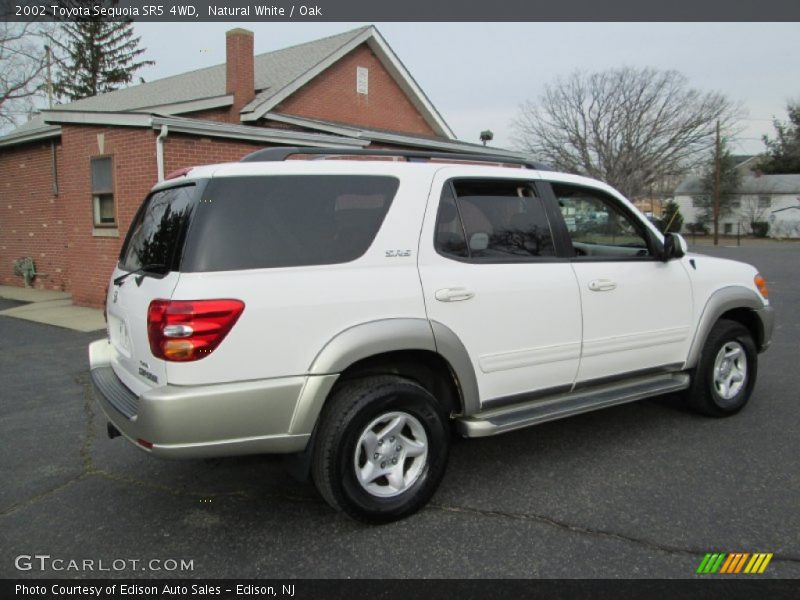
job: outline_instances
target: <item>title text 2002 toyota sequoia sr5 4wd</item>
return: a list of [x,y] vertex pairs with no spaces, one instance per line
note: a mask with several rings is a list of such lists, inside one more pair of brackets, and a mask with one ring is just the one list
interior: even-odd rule
[[474,164],[481,161],[512,162],[505,157],[452,157],[448,165],[437,157],[400,153],[408,160],[284,160],[291,155],[322,155],[340,151],[295,148],[261,150],[236,163],[194,168],[156,186],[137,212],[125,241],[107,296],[108,338],[90,344],[91,376],[112,435],[120,434],[145,451],[162,457],[189,458],[258,453],[295,453],[325,499],[333,506],[358,519],[382,523],[409,515],[427,503],[442,479],[448,455],[451,421],[464,437],[486,436],[664,393],[683,391],[694,410],[717,417],[734,414],[746,404],[756,381],[757,354],[768,346],[774,323],[764,280],[748,264],[689,254],[680,235],[662,235],[617,192],[601,182],[521,164],[522,169]]

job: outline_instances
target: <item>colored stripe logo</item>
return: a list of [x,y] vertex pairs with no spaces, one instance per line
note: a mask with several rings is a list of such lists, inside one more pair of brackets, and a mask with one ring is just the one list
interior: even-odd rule
[[698,574],[759,574],[764,573],[773,556],[773,553],[743,553],[707,553],[701,562],[696,572]]

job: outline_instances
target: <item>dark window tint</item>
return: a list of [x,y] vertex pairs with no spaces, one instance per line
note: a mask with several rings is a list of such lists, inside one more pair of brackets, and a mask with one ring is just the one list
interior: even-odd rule
[[219,271],[342,263],[354,260],[364,254],[376,236],[398,187],[397,179],[381,176],[251,176],[213,178],[206,187],[190,232],[181,267],[182,271]]
[[555,254],[552,236],[542,200],[536,197],[533,187],[528,182],[503,180],[460,180],[452,183],[445,191],[442,198],[437,223],[435,247],[441,254],[476,259],[507,260],[521,260],[538,257],[549,257]]
[[131,226],[120,256],[120,267],[130,271],[144,268],[152,272],[164,272],[177,269],[189,219],[196,203],[196,189],[194,185],[189,185],[162,190],[154,193],[147,199],[137,214]]
[[614,259],[625,258],[647,257],[651,255],[644,233],[644,225],[633,218],[628,212],[623,210],[618,201],[601,191],[580,186],[563,184],[553,184],[552,188],[556,196],[577,256]]
[[444,190],[441,199],[437,219],[435,242],[435,248],[439,253],[458,257],[467,257],[468,253],[464,230],[457,209],[451,186],[447,185]]

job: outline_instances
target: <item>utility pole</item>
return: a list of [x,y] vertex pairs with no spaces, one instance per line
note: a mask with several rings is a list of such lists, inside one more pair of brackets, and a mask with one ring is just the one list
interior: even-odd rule
[[51,110],[53,106],[53,89],[51,69],[51,48],[49,45],[45,45],[46,59],[46,72],[47,84],[48,106]]
[[719,224],[720,202],[721,159],[721,150],[720,127],[719,120],[717,120],[716,125],[715,160],[714,188],[713,195],[713,214],[714,236],[714,245],[717,246],[719,241]]

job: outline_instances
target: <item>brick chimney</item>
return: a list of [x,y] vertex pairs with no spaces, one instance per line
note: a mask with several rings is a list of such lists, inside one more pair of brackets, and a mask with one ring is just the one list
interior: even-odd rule
[[240,123],[240,109],[255,98],[254,67],[254,32],[241,28],[236,28],[226,32],[226,94],[234,96],[229,119],[235,123]]

